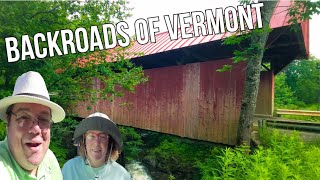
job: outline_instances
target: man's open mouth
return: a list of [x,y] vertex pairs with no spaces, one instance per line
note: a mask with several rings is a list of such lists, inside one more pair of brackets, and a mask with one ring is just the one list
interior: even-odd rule
[[29,147],[37,147],[42,144],[40,143],[27,143],[25,144]]
[[33,153],[34,153],[38,152],[41,148],[41,144],[43,143],[36,143],[32,142],[34,143],[26,143],[26,147]]

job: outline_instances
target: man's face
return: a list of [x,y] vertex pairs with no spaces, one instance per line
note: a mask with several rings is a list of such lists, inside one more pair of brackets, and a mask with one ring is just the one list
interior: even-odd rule
[[107,146],[108,146],[109,136],[101,131],[90,130],[85,134],[86,150],[91,166],[95,167],[99,167],[100,166],[106,162]]
[[38,104],[30,103],[16,103],[11,112],[10,122],[7,128],[8,130],[8,142],[10,150],[13,156],[20,166],[27,171],[31,171],[35,169],[42,161],[48,149],[50,142],[50,125],[47,121],[51,122],[51,113],[49,107]]

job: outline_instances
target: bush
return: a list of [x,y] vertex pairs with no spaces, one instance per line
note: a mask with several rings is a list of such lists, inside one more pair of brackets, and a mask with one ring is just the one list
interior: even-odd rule
[[124,144],[123,151],[124,155],[125,153],[125,160],[126,162],[134,160],[137,160],[139,155],[142,150],[142,148],[144,145],[142,140],[140,134],[136,132],[134,128],[121,126],[120,129],[119,127],[123,140]]
[[252,154],[248,154],[249,147],[244,146],[233,149],[229,148],[222,150],[222,154],[216,158],[216,153],[211,153],[209,159],[208,157],[209,163],[203,162],[205,163],[198,162],[198,166],[202,172],[202,179],[246,179],[250,180],[263,179],[304,179],[308,180],[313,179],[320,179],[320,163],[318,160],[320,157],[320,147],[316,145],[312,144],[305,145],[300,139],[298,133],[294,133],[291,135],[282,134],[277,131],[270,132],[265,130],[261,133],[261,138],[263,145],[254,150]]
[[213,146],[213,144],[206,143],[202,143],[198,141],[187,139],[185,139],[169,135],[159,135],[160,143],[156,146],[150,149],[147,154],[145,158],[148,164],[152,165],[157,171],[164,172],[170,175],[169,178],[184,179],[198,179],[201,177],[197,165],[197,161],[203,161],[208,153],[208,152]]
[[51,138],[50,149],[54,152],[59,162],[61,168],[65,162],[70,159],[76,156],[77,154],[76,148],[73,144],[73,140],[72,139],[75,128],[79,122],[78,122],[74,119],[67,117],[62,121],[56,124],[53,124],[53,126],[51,129]]
[[6,123],[4,121],[0,120],[0,141],[2,141],[6,136]]

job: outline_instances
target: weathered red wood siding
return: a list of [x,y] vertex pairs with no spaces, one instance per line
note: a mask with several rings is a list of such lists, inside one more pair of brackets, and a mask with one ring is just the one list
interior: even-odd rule
[[272,71],[263,71],[262,73],[261,71],[260,82],[260,83],[258,95],[256,107],[256,114],[268,115],[271,116],[273,115],[274,101],[274,75]]
[[[112,102],[101,101],[94,106],[90,111],[86,110],[87,103],[82,104],[75,110],[80,117],[85,117],[91,113],[97,111],[103,112],[109,115],[117,124],[177,135],[183,137],[228,144],[235,144],[244,82],[244,64],[234,65],[233,71],[220,73],[215,71],[224,64],[232,61],[220,60],[218,61],[205,62],[145,70],[145,74],[149,77],[149,81],[146,83],[137,87],[134,94],[128,94],[122,98],[117,98]],[[118,104],[126,104],[121,106]]]

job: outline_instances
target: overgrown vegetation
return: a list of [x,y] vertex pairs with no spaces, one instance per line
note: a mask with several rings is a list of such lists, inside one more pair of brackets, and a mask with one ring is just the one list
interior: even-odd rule
[[133,128],[129,127],[122,127],[124,126],[120,127],[120,132],[121,132],[124,143],[124,147],[123,152],[125,156],[125,162],[129,162],[133,160],[135,160],[139,158],[139,154],[143,151],[144,143],[141,138],[140,134]]
[[320,178],[320,163],[318,160],[320,157],[320,140],[306,143],[301,140],[298,131],[289,135],[278,132],[280,131],[263,128],[259,133],[261,144],[252,150],[249,146],[229,147],[186,139],[168,135],[164,135],[158,134],[154,146],[145,148],[141,159],[147,166],[150,171],[157,171],[167,175],[163,176],[158,174],[152,178],[156,179],[201,179],[205,180],[220,179],[247,179],[252,180],[261,179],[303,179],[307,180]]
[[65,162],[70,159],[76,156],[77,155],[77,151],[75,146],[73,146],[73,134],[75,129],[79,122],[69,117],[63,120],[63,121],[53,125],[52,129],[51,130],[51,138],[50,149],[54,152],[59,162],[61,168]]
[[3,140],[5,138],[6,134],[6,123],[4,121],[0,121],[0,140]]
[[263,144],[257,148],[250,154],[248,155],[249,147],[243,146],[234,149],[228,148],[221,150],[221,155],[216,156],[219,154],[215,148],[210,152],[208,157],[205,162],[198,162],[198,166],[203,174],[202,179],[245,179],[249,180],[264,179],[305,179],[307,180],[320,178],[320,161],[317,160],[320,158],[320,148],[319,144],[305,144],[299,137],[298,133],[294,133],[291,135],[281,134],[278,130],[271,131],[264,129],[260,134]]
[[145,162],[154,169],[156,169],[165,173],[172,177],[179,179],[198,179],[201,177],[199,169],[196,165],[197,161],[205,158],[207,153],[213,146],[213,144],[206,143],[202,143],[198,141],[186,139],[168,135],[158,135],[162,138],[158,145],[150,149],[146,154],[143,160]]

